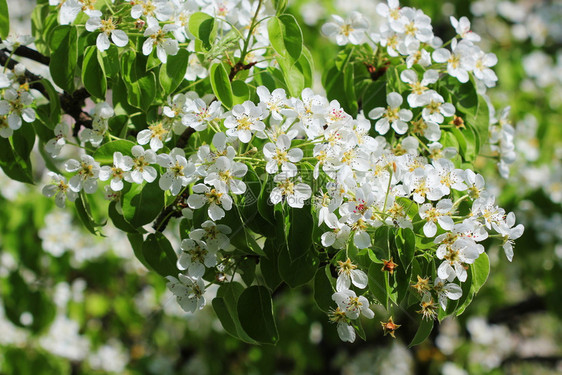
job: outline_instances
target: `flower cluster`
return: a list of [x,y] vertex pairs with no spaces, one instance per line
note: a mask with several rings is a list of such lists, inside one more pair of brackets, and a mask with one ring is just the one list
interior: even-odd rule
[[35,119],[35,112],[32,106],[34,103],[34,98],[30,91],[30,88],[25,75],[26,70],[23,64],[16,64],[12,70],[8,70],[4,69],[4,72],[0,72],[0,137],[7,138],[11,137],[14,131],[20,129],[23,123],[32,123]]

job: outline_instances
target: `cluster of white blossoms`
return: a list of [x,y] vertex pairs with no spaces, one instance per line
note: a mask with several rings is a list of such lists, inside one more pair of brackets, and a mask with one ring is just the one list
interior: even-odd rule
[[384,48],[389,56],[395,57],[400,56],[404,58],[409,69],[416,63],[427,69],[444,70],[464,83],[469,80],[469,72],[487,87],[494,87],[498,78],[490,68],[497,63],[497,57],[492,53],[485,53],[475,44],[481,38],[470,30],[470,22],[465,16],[458,19],[451,17],[451,23],[457,34],[455,38],[450,41],[450,49],[444,47],[443,41],[438,37],[434,35],[430,17],[424,14],[421,10],[408,7],[400,7],[398,0],[388,0],[388,4],[380,3],[376,6],[377,13],[386,20],[379,25],[371,26],[367,19],[358,12],[353,12],[347,21],[338,16],[333,16],[332,21],[324,25],[322,29],[327,36],[335,38],[338,45],[367,43],[374,47]]
[[[20,129],[24,122],[30,124],[35,121],[35,112],[32,106],[35,100],[33,96],[30,92],[30,88],[25,77],[26,67],[22,64],[16,64],[13,70],[6,69],[0,72],[0,137],[7,138],[11,137],[14,131]],[[0,48],[7,47],[5,42],[0,44]]]
[[[172,100],[175,116],[169,118],[165,109],[163,119],[137,134],[137,142],[128,155],[115,151],[113,164],[103,166],[90,155],[66,161],[65,170],[73,175],[67,182],[64,176],[53,174],[53,183],[44,188],[44,194],[56,197],[57,204],[64,205],[64,196],[72,200],[82,191],[90,194],[96,192],[99,180],[111,182],[105,188],[108,199],[120,201],[124,184],[154,183],[160,174],[158,183],[161,189],[175,195],[191,190],[183,214],[190,219],[194,210],[203,210],[209,219],[199,228],[192,228],[188,238],[182,241],[178,268],[187,272],[176,277],[169,276],[168,286],[186,312],[204,307],[205,284],[202,278],[206,268],[216,267],[221,254],[229,245],[228,236],[232,229],[220,223],[227,211],[234,209],[247,188],[244,180],[249,168],[261,167],[273,177],[268,200],[273,204],[285,203],[291,207],[300,208],[312,201],[322,231],[321,243],[325,247],[344,249],[351,242],[359,249],[371,248],[374,230],[383,225],[400,228],[413,228],[413,216],[407,213],[415,205],[423,224],[423,235],[435,241],[439,278],[434,281],[435,300],[445,307],[446,299],[460,299],[460,286],[453,281],[465,282],[467,275],[466,266],[472,264],[485,249],[478,243],[487,238],[489,231],[494,231],[503,239],[505,252],[509,260],[513,256],[512,241],[522,235],[522,225],[514,226],[515,217],[496,205],[493,196],[485,190],[483,177],[469,169],[460,169],[450,160],[456,153],[443,147],[438,141],[431,142],[431,153],[422,142],[411,134],[415,128],[403,114],[404,138],[393,146],[383,136],[371,137],[371,122],[360,115],[356,120],[343,111],[338,103],[305,89],[300,98],[288,98],[284,90],[278,89],[270,93],[266,87],[258,87],[260,101],[256,104],[248,101],[223,114],[216,102],[209,105],[191,93]],[[339,310],[338,331],[344,340],[353,341],[352,327],[348,322],[362,314],[370,318],[369,302],[350,289],[350,279],[356,287],[365,287],[364,272],[347,263],[341,265],[337,293],[333,295]],[[211,144],[203,144],[188,156],[183,149],[173,147],[169,153],[160,152],[171,139],[171,134],[177,126],[201,131],[209,129],[215,132]],[[400,100],[389,95],[389,111],[399,113]],[[470,213],[461,215],[458,208],[465,201],[471,202]],[[422,302],[434,307],[433,296],[427,292]],[[446,109],[444,116],[452,116],[455,107]],[[319,185],[313,196],[312,183]]]
[[[159,0],[117,1],[107,4],[108,9],[102,13],[94,0],[49,0],[50,5],[57,6],[60,24],[64,25],[73,23],[78,15],[82,13],[89,17],[85,25],[86,31],[98,33],[96,44],[100,51],[106,51],[112,43],[118,47],[124,47],[131,43],[128,36],[141,32],[143,37],[142,50],[143,55],[150,55],[155,49],[157,58],[163,63],[167,63],[167,57],[176,55],[183,44],[187,44],[187,51],[195,52],[195,38],[189,30],[190,17],[197,12],[203,12],[217,19],[217,34],[222,40],[224,48],[236,49],[234,56],[239,57],[244,44],[240,38],[246,38],[255,15],[261,19],[274,14],[268,5],[256,0],[209,0],[191,1],[183,0],[175,1]],[[266,68],[269,64],[264,56],[269,46],[266,21],[256,25],[247,46],[244,64],[256,63],[259,68]],[[191,81],[208,76],[207,64],[196,53],[189,55],[189,63],[185,78]]]

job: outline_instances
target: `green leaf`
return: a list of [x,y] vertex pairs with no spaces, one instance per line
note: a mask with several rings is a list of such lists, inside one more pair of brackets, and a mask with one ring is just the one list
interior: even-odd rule
[[261,343],[268,344],[274,344],[279,340],[276,324],[273,315],[271,296],[267,288],[263,286],[251,286],[243,291],[238,300],[237,309],[241,325],[245,332],[253,339]]
[[82,65],[82,80],[87,91],[92,95],[104,101],[106,96],[107,83],[104,63],[101,54],[96,46],[90,46],[86,48]]
[[75,88],[74,79],[78,58],[78,50],[77,46],[78,36],[76,27],[68,25],[61,25],[54,28],[51,35],[49,45],[52,52],[49,67],[50,72],[54,82],[60,87],[69,93],[73,92]]
[[178,53],[173,56],[168,56],[167,63],[161,66],[159,74],[159,80],[162,87],[167,94],[171,93],[180,85],[184,78],[188,66],[189,54],[186,49],[179,49]]
[[328,265],[323,268],[319,268],[316,273],[314,279],[313,291],[314,299],[319,309],[327,313],[333,308],[334,304],[332,297],[334,290],[331,281],[330,266]]
[[230,109],[233,104],[233,91],[229,77],[228,73],[225,68],[223,64],[218,63],[211,65],[210,71],[210,75],[213,92],[216,96],[219,101],[226,107]]
[[279,15],[283,13],[287,7],[288,3],[288,0],[273,0],[273,3],[276,11],[276,15]]
[[406,228],[401,228],[403,229],[398,230],[397,235],[395,239],[401,263],[404,269],[407,270],[409,267],[413,259],[415,251],[415,236],[414,232],[410,229]]
[[163,234],[156,232],[148,235],[142,246],[142,254],[148,265],[155,271],[163,277],[171,275],[177,278],[178,270],[176,266],[177,257],[168,239]]
[[290,256],[292,260],[296,259],[311,250],[312,244],[312,236],[311,236],[314,225],[314,220],[310,210],[312,205],[306,205],[302,208],[297,208],[289,207],[288,215],[290,224],[287,236],[287,244]]
[[146,72],[145,59],[138,55],[133,51],[127,51],[122,55],[121,64],[121,74],[125,85],[127,89],[127,102],[133,106],[147,112],[153,102],[156,95],[156,78],[152,71]]
[[234,105],[239,104],[241,104],[246,101],[249,100],[250,94],[248,86],[241,80],[236,80],[232,82],[233,103]]
[[264,252],[266,253],[266,257],[262,257],[260,260],[260,269],[266,284],[273,291],[282,283],[282,279],[279,273],[278,265],[279,251],[279,247],[273,238],[267,238],[264,245]]
[[36,135],[33,126],[29,125],[24,125],[18,130],[14,132],[12,138],[14,150],[21,159],[25,160],[29,160],[29,158],[35,143]]
[[369,268],[368,273],[368,282],[369,290],[382,305],[388,306],[389,297],[387,293],[388,279],[386,272],[382,271],[381,265],[377,263],[373,263]]
[[59,93],[55,89],[49,80],[45,79],[41,79],[40,83],[41,83],[47,92],[49,101],[49,107],[50,113],[47,122],[47,118],[43,118],[46,124],[50,129],[54,129],[57,124],[59,123],[61,115],[61,108],[60,104]]
[[300,58],[303,45],[303,39],[302,32],[294,16],[287,14],[283,14],[283,15],[271,17],[267,24],[269,38],[272,46],[277,53],[284,58],[289,60],[293,64]]
[[427,339],[427,338],[430,334],[433,328],[434,324],[434,320],[430,319],[431,320],[421,319],[421,321],[418,329],[414,337],[410,343],[408,347],[412,347],[420,344]]
[[237,272],[241,275],[242,279],[247,286],[249,286],[253,283],[255,276],[255,271],[257,263],[258,257],[244,257],[238,261]]
[[243,329],[238,314],[238,301],[240,296],[245,289],[242,285],[236,282],[230,282],[220,286],[215,297],[212,302],[213,307],[226,332],[247,343],[256,344],[257,342],[250,337]]
[[214,41],[214,37],[216,34],[216,22],[214,18],[207,14],[202,12],[196,12],[190,16],[189,21],[188,28],[191,34],[193,34],[197,39],[201,41],[203,46],[207,51],[210,50]]
[[489,259],[486,253],[482,253],[475,261],[470,267],[472,275],[472,288],[473,293],[477,293],[480,289],[485,283],[488,277],[490,270],[490,266]]
[[142,250],[144,242],[144,239],[142,234],[138,233],[128,233],[127,236],[128,238],[134,253],[136,257],[147,269],[151,269],[150,265],[147,262],[143,254]]
[[8,6],[6,0],[0,0],[0,38],[4,39],[8,36],[10,29],[9,17],[9,13]]
[[29,159],[30,158],[24,159],[17,153],[13,149],[9,139],[3,138],[0,137],[0,166],[7,176],[13,179],[21,182],[33,184],[33,176],[31,168],[31,163]]
[[111,201],[109,205],[108,211],[108,215],[116,228],[129,233],[136,233],[138,232],[135,227],[133,227],[130,223],[126,221],[122,215],[118,212],[116,207],[117,203],[116,201]]
[[135,227],[140,227],[151,222],[157,217],[164,205],[164,193],[157,183],[147,183],[143,185],[133,184],[130,190],[123,196],[123,215],[127,221]]
[[105,164],[109,165],[113,164],[115,152],[120,152],[124,155],[128,155],[131,156],[131,150],[135,143],[131,141],[123,140],[116,140],[104,144],[95,151],[93,156],[101,165]]
[[75,202],[75,205],[78,215],[84,226],[89,232],[95,235],[100,235],[101,233],[95,228],[101,225],[96,224],[92,217],[89,207],[88,202],[84,200],[83,194],[79,194]]

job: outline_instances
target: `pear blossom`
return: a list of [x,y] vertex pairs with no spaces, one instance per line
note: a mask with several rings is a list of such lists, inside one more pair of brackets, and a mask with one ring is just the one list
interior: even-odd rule
[[222,115],[222,109],[221,102],[215,101],[207,105],[201,98],[195,98],[195,99],[187,101],[185,110],[186,114],[183,118],[183,123],[197,131],[201,131],[206,129],[209,123],[218,118]]
[[462,84],[469,80],[468,72],[473,70],[474,66],[474,55],[472,43],[466,40],[461,40],[461,42],[457,42],[457,39],[453,39],[451,44],[452,52],[444,48],[438,48],[433,52],[432,56],[435,61],[439,63],[447,63],[447,72],[452,76],[457,78]]
[[199,240],[185,239],[181,243],[181,248],[182,252],[178,258],[177,265],[180,270],[187,270],[187,275],[197,279],[203,276],[205,272],[205,268],[215,267],[217,264],[217,259],[216,252],[210,251],[205,243]]
[[192,313],[203,308],[206,302],[204,297],[205,287],[203,279],[199,278],[195,278],[181,274],[178,274],[178,278],[171,276],[167,276],[168,282],[166,285],[169,290],[175,295],[178,303],[184,311]]
[[495,87],[498,78],[494,71],[490,68],[496,65],[498,60],[495,54],[491,53],[484,53],[483,51],[479,51],[476,58],[473,71],[474,76],[479,80],[483,82],[486,87]]
[[54,130],[55,138],[50,139],[45,145],[45,149],[52,157],[56,157],[59,155],[62,148],[66,143],[66,138],[65,138],[70,131],[70,127],[66,122],[61,122],[55,126]]
[[114,152],[114,162],[113,167],[108,166],[104,166],[100,168],[99,177],[101,181],[106,181],[111,179],[110,185],[111,189],[115,192],[121,191],[123,188],[123,180],[125,176],[126,172],[131,170],[134,164],[133,159],[129,156],[125,156],[120,152]]
[[433,289],[437,292],[439,304],[443,310],[446,310],[447,304],[447,299],[454,300],[459,300],[462,296],[462,291],[461,287],[457,284],[453,283],[448,283],[444,280],[438,277],[434,281]]
[[20,128],[22,124],[22,120],[29,124],[35,121],[35,112],[32,108],[28,107],[32,104],[34,100],[32,96],[29,92],[10,88],[5,89],[3,94],[4,100],[0,100],[0,116],[7,115],[7,119],[8,127],[13,130],[16,130]]
[[349,289],[345,289],[337,292],[332,295],[332,299],[336,302],[340,310],[344,311],[347,317],[351,319],[358,319],[360,315],[362,315],[371,320],[374,316],[374,312],[369,308],[369,301],[363,296],[357,296],[355,292]]
[[450,282],[457,278],[462,282],[466,281],[467,277],[467,271],[464,266],[466,264],[473,264],[480,254],[477,247],[469,240],[464,238],[460,238],[451,245],[440,247],[437,250],[436,255],[438,259],[443,259],[443,261],[440,265],[437,270],[438,277],[444,280],[448,280]]
[[457,34],[459,36],[463,39],[467,40],[471,42],[479,42],[481,38],[478,34],[475,33],[470,30],[470,22],[468,18],[464,16],[458,20],[452,16],[450,18],[451,25],[454,27]]
[[451,199],[445,199],[437,202],[435,207],[430,203],[423,204],[418,211],[421,218],[427,221],[423,228],[424,234],[428,237],[434,237],[437,231],[436,222],[445,230],[449,230],[452,229],[454,223],[450,216],[452,213],[453,207]]
[[338,308],[330,312],[330,321],[337,324],[337,330],[339,338],[343,341],[353,343],[356,338],[356,334],[354,329],[349,323],[349,319],[346,314],[346,312],[342,310],[338,306]]
[[387,100],[388,106],[386,109],[381,107],[375,108],[369,112],[368,117],[372,119],[379,119],[375,125],[375,129],[379,134],[383,135],[388,132],[390,125],[399,134],[404,134],[408,130],[408,126],[406,122],[411,120],[413,116],[412,111],[405,109],[400,109],[400,105],[402,104],[403,100],[402,96],[398,93],[392,92],[387,95]]
[[303,151],[299,148],[290,149],[291,141],[287,135],[280,135],[277,139],[276,144],[270,143],[265,144],[263,151],[265,159],[267,163],[265,168],[268,173],[273,174],[278,172],[278,168],[281,167],[281,170],[291,177],[296,176],[298,172],[295,163],[300,161],[303,157]]
[[55,197],[55,203],[58,207],[63,208],[65,207],[65,200],[67,199],[72,202],[73,202],[77,199],[78,195],[75,191],[72,190],[66,180],[63,176],[53,172],[49,172],[48,174],[51,178],[51,183],[43,187],[42,192],[46,197]]
[[156,123],[148,126],[148,129],[141,130],[137,135],[137,141],[140,145],[144,145],[150,143],[150,147],[153,151],[157,151],[163,147],[165,142],[169,140],[171,136],[169,129],[165,128],[161,122]]
[[90,142],[94,146],[99,146],[103,140],[104,135],[108,128],[108,122],[110,118],[114,116],[114,110],[109,104],[105,102],[100,102],[102,103],[97,103],[92,111],[92,128],[86,128],[82,130],[79,134],[80,139],[83,143]]
[[180,191],[182,187],[186,186],[193,181],[194,177],[193,174],[195,171],[195,166],[187,161],[183,149],[175,148],[168,154],[161,154],[157,155],[157,163],[162,167],[167,169],[165,173],[160,176],[159,185],[162,190],[170,190],[173,195],[177,195]]
[[410,69],[406,69],[400,74],[400,78],[403,82],[408,83],[411,89],[411,93],[407,97],[408,104],[412,107],[419,107],[424,105],[423,97],[429,94],[432,90],[428,90],[428,85],[437,82],[439,75],[437,71],[432,69],[428,70],[425,72],[421,81],[419,80],[418,75],[415,71]]
[[503,236],[503,248],[507,258],[511,263],[513,256],[513,244],[514,240],[518,239],[523,234],[524,230],[524,226],[520,224],[514,227],[515,223],[515,216],[513,212],[511,212],[506,216],[505,221],[496,223],[496,222],[491,223],[495,231]]
[[301,182],[297,182],[296,178],[284,172],[281,172],[274,177],[274,181],[276,185],[272,190],[270,194],[270,199],[273,204],[279,203],[284,199],[290,207],[297,208],[301,208],[304,206],[304,202],[310,198],[312,194],[312,191],[309,185]]
[[231,197],[226,193],[220,191],[215,188],[211,188],[204,184],[197,184],[192,187],[193,193],[188,198],[187,202],[190,208],[194,209],[198,209],[209,203],[208,212],[209,218],[214,221],[217,221],[221,219],[225,216],[225,210],[229,211],[232,207],[233,202]]
[[223,224],[217,224],[213,221],[207,220],[201,224],[201,228],[194,229],[189,234],[189,238],[196,241],[204,241],[210,251],[226,250],[230,244],[230,240],[228,236],[232,232],[231,228]]
[[455,113],[455,107],[450,103],[445,103],[443,97],[433,90],[426,94],[419,97],[417,103],[424,107],[422,111],[422,117],[425,121],[440,124],[444,121],[444,117],[452,117]]
[[118,29],[116,24],[112,17],[105,20],[98,16],[94,16],[89,18],[85,26],[86,30],[92,32],[99,29],[101,31],[96,40],[96,45],[99,50],[103,52],[110,47],[110,37],[114,44],[119,47],[123,47],[127,45],[129,41],[127,34],[123,31]]
[[246,175],[248,169],[247,164],[235,162],[224,156],[220,156],[215,161],[213,165],[209,168],[208,173],[204,180],[205,184],[212,185],[219,191],[225,193],[232,192],[233,194],[240,195],[245,193],[246,189],[246,184],[240,179]]
[[350,227],[346,224],[340,222],[335,214],[331,213],[328,213],[325,218],[324,221],[327,226],[333,230],[326,232],[321,236],[321,242],[323,246],[328,247],[332,247],[336,249],[341,249],[345,246],[350,235],[351,231]]
[[350,14],[349,19],[345,20],[336,14],[331,16],[331,21],[322,26],[322,32],[329,37],[335,38],[337,44],[341,46],[349,43],[357,45],[364,42],[369,25],[368,20],[360,13],[355,11]]
[[363,289],[367,287],[368,282],[368,278],[366,273],[358,268],[357,265],[353,264],[351,260],[347,257],[346,261],[338,261],[338,277],[336,283],[336,290],[339,292],[349,289],[352,283],[358,288]]
[[226,133],[229,136],[238,138],[241,142],[246,143],[250,142],[253,133],[261,132],[265,129],[265,125],[262,120],[267,116],[267,112],[261,104],[257,106],[250,101],[247,101],[242,104],[235,105],[232,110],[227,114],[223,125],[228,129]]
[[85,154],[81,156],[81,160],[70,159],[64,164],[66,172],[76,172],[76,175],[69,180],[69,186],[72,191],[79,192],[83,189],[86,193],[91,194],[97,190],[100,167],[99,163],[97,162],[89,155]]
[[155,168],[150,165],[152,164],[156,164],[157,161],[155,152],[151,150],[145,150],[141,145],[134,145],[131,150],[133,165],[129,173],[125,174],[125,181],[133,183],[140,184],[144,181],[151,183],[157,178],[157,172]]
[[175,25],[167,24],[160,28],[159,21],[152,17],[148,17],[147,22],[147,27],[144,33],[144,37],[148,37],[143,44],[142,51],[144,55],[149,55],[155,46],[158,59],[163,63],[167,63],[167,55],[176,55],[179,49],[179,46],[177,40],[165,37],[166,33],[170,32],[176,28]]
[[60,7],[59,14],[59,23],[62,25],[67,25],[72,23],[76,18],[80,12],[83,12],[90,17],[101,17],[102,15],[101,11],[95,9],[95,5],[96,1],[88,0],[65,0]]
[[154,18],[160,21],[166,21],[170,18],[173,13],[173,9],[174,9],[168,1],[158,0],[140,0],[135,2],[131,9],[131,17],[134,19],[139,19],[140,17],[144,17],[148,19]]

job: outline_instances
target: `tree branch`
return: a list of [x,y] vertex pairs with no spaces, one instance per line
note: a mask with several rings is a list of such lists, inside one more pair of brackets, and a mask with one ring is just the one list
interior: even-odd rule
[[491,313],[488,319],[488,322],[493,324],[502,323],[511,323],[519,319],[524,315],[537,312],[541,312],[546,310],[546,302],[544,296],[534,296],[530,297],[526,300],[520,302],[513,305],[504,307]]
[[[50,58],[42,54],[37,51],[32,49],[25,46],[20,46],[13,51],[13,54],[22,57],[29,59],[48,66],[50,63]],[[2,52],[7,52],[7,49],[3,49]]]

